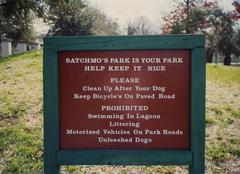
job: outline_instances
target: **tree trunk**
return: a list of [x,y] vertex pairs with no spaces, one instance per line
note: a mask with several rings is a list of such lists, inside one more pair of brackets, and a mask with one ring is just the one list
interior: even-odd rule
[[186,3],[186,7],[187,13],[186,11],[187,16],[187,20],[186,29],[186,33],[189,34],[190,33],[189,24],[189,16],[190,4],[190,0],[186,0],[185,3]]
[[207,63],[212,63],[213,61],[213,57],[215,50],[213,48],[209,47],[207,49],[206,55],[206,59]]
[[224,65],[229,65],[227,66],[231,65],[231,54],[225,54],[224,61]]

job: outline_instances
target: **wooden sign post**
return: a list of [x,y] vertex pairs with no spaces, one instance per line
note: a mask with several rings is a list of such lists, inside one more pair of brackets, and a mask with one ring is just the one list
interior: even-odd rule
[[204,50],[205,38],[201,35],[170,35],[168,36],[128,36],[94,37],[49,37],[44,39],[44,154],[45,174],[58,174],[60,165],[189,165],[191,174],[204,174],[205,116],[205,65]]

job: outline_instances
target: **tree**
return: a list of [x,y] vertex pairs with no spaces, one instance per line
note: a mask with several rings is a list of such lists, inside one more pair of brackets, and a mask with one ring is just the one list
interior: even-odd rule
[[[163,33],[167,33],[172,32],[170,33],[176,34],[177,32],[184,33],[191,33],[190,26],[190,12],[193,7],[196,7],[196,4],[200,4],[198,3],[203,1],[201,0],[182,0],[182,2],[180,1],[174,0],[178,5],[174,11],[170,12],[171,13],[163,18],[165,22],[163,29]],[[184,21],[184,25],[180,25],[181,22]],[[171,26],[173,26],[173,28],[172,28]],[[171,30],[173,29],[173,31]]]
[[183,0],[184,4],[185,3],[186,17],[186,29],[185,27],[186,33],[190,33],[189,24],[189,13],[191,6],[195,6],[194,3],[195,0]]
[[240,1],[238,0],[234,0],[233,4],[235,7],[236,12],[237,10],[237,13],[240,13]]
[[137,32],[135,27],[132,25],[134,24],[128,23],[127,30],[127,35],[136,35]]
[[64,0],[60,0],[58,3],[54,4],[55,6],[53,9],[50,5],[50,15],[48,16],[48,20],[52,26],[52,27],[49,32],[49,35],[61,35],[65,36],[84,35],[88,35],[92,34],[91,30],[93,23],[93,19],[91,15],[90,15],[88,11],[87,6],[82,0],[67,0],[69,1]]
[[220,51],[223,52],[224,56],[224,65],[231,65],[231,54],[234,53],[235,46],[233,42],[234,42],[234,33],[232,25],[233,27],[233,22],[229,16],[227,14],[223,13],[221,24],[221,29],[218,34],[218,39],[217,46]]
[[[188,25],[188,31],[193,34],[199,34],[201,33],[206,35],[207,41],[207,51],[206,58],[207,62],[212,63],[214,53],[217,49],[227,54],[226,49],[220,45],[225,42],[224,46],[228,45],[231,52],[234,50],[232,42],[233,28],[233,22],[229,14],[224,12],[218,5],[216,1],[210,2],[204,1],[202,2],[194,3],[194,6],[192,6],[188,13],[188,21],[185,17],[185,6],[178,6],[176,10],[171,13],[171,15],[164,18],[166,22],[165,27],[167,27],[166,31],[177,34],[185,33],[185,26]],[[226,60],[229,60],[229,56],[226,56]],[[228,34],[229,38],[226,38]],[[231,45],[231,50],[230,48]]]
[[[212,18],[206,19],[206,17],[210,15],[214,10],[219,9],[217,2],[217,1],[210,2],[206,1],[189,1],[189,2],[185,0],[184,2],[187,3],[191,2],[191,4],[179,4],[176,8],[176,9],[171,12],[167,15],[163,17],[164,22],[164,28],[163,28],[165,33],[171,33],[175,26],[179,29],[179,33],[188,33],[192,34],[198,32],[199,28],[197,27],[202,24],[201,28],[206,28],[210,27],[212,20]],[[188,31],[186,31],[186,28],[188,28]],[[175,31],[172,32],[176,33]]]
[[236,34],[234,38],[235,38],[235,42],[238,47],[240,47],[240,30],[238,30],[238,32]]
[[3,37],[8,37],[14,39],[15,41],[22,40],[28,41],[28,40],[32,39],[33,35],[33,31],[32,26],[31,26],[34,15],[41,16],[43,15],[43,10],[42,1],[38,0],[1,0],[0,7],[0,36]]
[[[172,11],[170,15],[164,17],[165,22],[165,27],[164,31],[173,34],[182,34],[188,32],[188,33],[197,34],[201,33],[205,34],[208,42],[207,43],[207,51],[206,58],[207,62],[212,62],[213,56],[215,50],[216,44],[215,46],[216,40],[216,34],[219,29],[219,9],[215,0],[215,2],[211,2],[204,1],[204,2],[192,3],[190,8],[183,4],[181,4],[173,11]],[[187,27],[187,32],[186,30]]]
[[223,30],[220,22],[225,20],[224,16],[225,16],[224,12],[217,5],[217,3],[215,3],[208,7],[212,7],[210,8],[203,7],[201,8],[194,8],[191,13],[191,17],[190,28],[191,28],[193,33],[200,33],[205,34],[207,41],[207,50],[206,59],[208,63],[211,63],[213,59],[214,52],[216,51],[216,45],[218,41],[218,34]]
[[119,33],[119,26],[117,22],[112,20],[113,19],[109,18],[103,13],[97,9],[93,8],[89,8],[89,12],[92,16],[93,18],[93,22],[92,31],[93,35],[118,35]]
[[146,17],[142,16],[139,17],[132,22],[128,22],[127,31],[127,35],[150,35],[155,34],[155,33],[152,27],[151,23]]
[[238,0],[234,0],[233,4],[235,8],[235,11],[232,12],[232,17],[231,15],[232,19],[236,20],[240,19],[240,1]]
[[88,35],[114,35],[118,34],[117,29],[118,31],[118,24],[109,18],[98,10],[90,7],[82,0],[61,0],[57,1],[48,1],[49,7],[49,16],[47,17],[48,21],[52,26],[48,34],[51,35],[67,36]]

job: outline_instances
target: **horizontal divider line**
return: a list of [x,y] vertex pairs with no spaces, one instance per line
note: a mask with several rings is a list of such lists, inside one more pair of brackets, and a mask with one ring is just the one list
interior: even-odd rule
[[192,151],[182,150],[63,150],[57,152],[57,164],[60,165],[192,165]]

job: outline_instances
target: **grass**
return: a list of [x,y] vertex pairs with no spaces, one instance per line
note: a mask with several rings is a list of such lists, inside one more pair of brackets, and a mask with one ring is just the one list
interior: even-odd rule
[[43,154],[42,122],[42,51],[38,51],[36,52],[29,52],[25,54],[16,55],[8,57],[9,58],[0,59],[0,154],[1,158],[0,163],[0,173],[5,174],[23,174],[42,173],[43,163],[42,164]]
[[[0,60],[0,174],[38,174],[43,173],[43,150],[42,93],[42,51],[35,51],[8,57]],[[206,173],[220,174],[225,173],[237,174],[240,170],[240,138],[239,134],[240,130],[240,67],[226,67],[218,65],[207,65],[207,91],[206,102],[207,106],[206,113]],[[168,167],[156,166],[152,167],[140,166],[82,166],[78,167],[74,166],[62,167],[62,173],[67,174],[91,174],[96,173],[113,174],[143,173],[147,174],[160,173],[166,173],[170,174],[177,173],[187,173],[186,167]]]
[[223,85],[233,85],[240,82],[239,77],[240,79],[240,67],[233,67],[218,65],[214,64],[216,65],[208,65],[207,68],[207,80],[212,81],[219,83]]
[[240,67],[233,67],[217,65],[207,65],[207,97],[206,104],[207,108],[206,113],[206,159],[207,173],[215,173],[219,174],[224,173],[239,173],[240,169],[240,158],[239,154],[240,146],[240,138],[239,134],[240,128]]
[[6,167],[2,172],[3,174],[6,173],[23,173],[30,174],[34,172],[35,173],[41,173],[43,166],[42,162],[43,156],[43,152],[41,135],[41,131],[38,129],[27,129],[23,123],[18,123],[17,125],[13,127],[14,126],[5,127],[0,129],[1,138],[0,147],[0,151],[3,158],[4,156],[4,161],[3,165],[6,165]]

